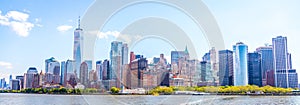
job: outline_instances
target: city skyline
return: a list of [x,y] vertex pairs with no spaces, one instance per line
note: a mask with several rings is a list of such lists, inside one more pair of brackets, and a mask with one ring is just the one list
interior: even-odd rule
[[[36,25],[32,29],[27,35],[19,36],[14,31],[16,30],[6,31],[3,30],[11,29],[2,23],[0,29],[2,30],[3,34],[1,42],[6,43],[0,46],[4,51],[2,56],[0,60],[2,64],[1,69],[0,67],[1,74],[6,74],[0,76],[8,78],[8,75],[11,74],[15,75],[20,73],[24,73],[28,67],[33,66],[37,67],[39,72],[41,69],[42,71],[45,66],[43,62],[46,58],[52,57],[52,56],[56,58],[60,61],[65,61],[72,58],[72,48],[73,32],[74,29],[77,25],[77,21],[78,13],[72,13],[72,15],[66,15],[74,22],[62,22],[62,20],[68,21],[67,19],[63,19],[59,21],[61,19],[50,20],[52,19],[44,19],[44,17],[39,20],[39,16],[36,13],[36,8],[28,9],[24,7],[13,9],[12,7],[6,10],[4,8],[5,4],[1,4],[3,8],[0,8],[2,17],[10,13],[10,11],[18,11],[30,15],[30,17],[25,19],[25,20],[33,23]],[[248,31],[242,32],[238,32],[242,30],[236,30],[237,32],[233,32],[231,33],[226,31],[232,31],[231,29],[226,30],[227,24],[223,22],[227,19],[219,19],[225,13],[220,13],[220,8],[214,7],[222,3],[214,3],[214,1],[204,1],[212,11],[216,17],[216,20],[219,22],[221,30],[225,32],[223,34],[226,46],[227,49],[231,49],[232,44],[241,41],[247,43],[251,52],[255,49],[259,47],[264,45],[264,43],[271,43],[271,38],[281,35],[288,37],[288,45],[289,50],[293,55],[294,69],[299,67],[297,64],[299,55],[295,52],[296,48],[295,44],[290,43],[296,43],[295,33],[287,34],[291,31],[284,30],[276,31],[272,31],[261,38],[260,36],[249,38],[246,34],[254,34]],[[138,50],[139,46],[143,46],[145,42],[147,46],[147,41],[137,45],[134,50],[139,54],[143,54],[147,56],[147,58],[158,57],[159,54],[162,53],[166,54],[168,62],[170,62],[169,58],[171,53],[166,51],[174,50],[169,46],[168,48],[164,51],[160,52],[142,53],[148,50]],[[51,29],[49,23],[54,21],[58,23],[55,24],[71,24],[71,30],[67,30],[64,32],[55,32],[59,25],[51,25]],[[82,11],[88,7],[89,3],[85,2],[84,5],[86,5],[79,8],[72,8],[78,11]],[[105,57],[100,57],[94,60],[99,60],[104,58],[108,58],[107,50],[100,53],[106,53],[104,54],[98,54]],[[208,46],[205,50],[199,51],[199,57],[210,49]],[[258,43],[259,46],[250,42],[257,42],[253,40],[258,38],[262,39]],[[112,30],[111,35],[117,35],[119,30],[115,29],[117,30]],[[232,36],[242,33],[246,36]],[[12,5],[13,2],[5,2],[9,5],[7,6]],[[60,42],[57,44],[49,44],[54,41],[55,42]],[[112,40],[112,36],[108,36],[108,40]],[[108,46],[111,43],[108,41],[108,44],[104,44],[104,46]],[[82,1],[78,1],[77,5],[83,3]],[[42,45],[40,46],[36,46],[37,42]],[[164,42],[158,41],[158,43],[163,43],[164,46],[165,44]],[[257,34],[258,35],[265,34],[265,32]],[[55,50],[62,50],[62,52],[58,52]],[[238,7],[238,5],[234,5],[235,3],[230,4]],[[10,52],[16,55],[9,55]],[[65,47],[56,47],[61,45]],[[226,9],[234,9],[228,7]],[[47,37],[52,35],[53,33],[53,37]],[[24,45],[17,46],[22,43]],[[42,46],[46,46],[46,48],[40,47]],[[38,26],[43,25],[42,28]],[[105,31],[108,32],[109,28]],[[83,13],[79,14],[83,16]],[[31,14],[35,14],[33,17]],[[42,21],[39,24],[38,21]],[[38,32],[39,29],[42,32]],[[250,40],[244,40],[248,38]],[[183,50],[182,48],[177,50]],[[40,52],[42,54],[36,54]],[[66,4],[70,2],[65,2]],[[272,6],[270,7],[267,8],[272,8]],[[26,62],[24,65],[23,62]],[[279,2],[275,2],[275,4]],[[35,21],[38,23],[34,23]],[[44,38],[44,36],[48,36]],[[16,49],[18,48],[22,50]],[[240,38],[245,37],[247,38]]]

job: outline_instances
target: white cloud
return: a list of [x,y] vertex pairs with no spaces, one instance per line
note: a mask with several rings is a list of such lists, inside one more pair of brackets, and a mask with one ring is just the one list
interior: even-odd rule
[[100,32],[97,34],[98,38],[102,39],[103,38],[108,38],[108,36],[112,36],[116,38],[118,38],[120,36],[120,32],[116,31],[109,31],[105,32]]
[[26,20],[30,17],[29,16],[28,14],[16,11],[9,11],[5,16],[9,18],[11,18],[18,21],[24,21],[22,22],[26,21],[28,21]]
[[34,24],[27,22],[22,22],[12,21],[10,24],[10,25],[15,32],[19,35],[25,37],[27,37],[29,33],[29,32],[34,26]]
[[29,14],[24,13],[16,11],[11,11],[7,12],[7,14],[6,15],[2,15],[2,11],[0,11],[0,25],[7,26],[8,26],[20,36],[25,37],[27,37],[29,35],[29,31],[31,31],[31,30],[35,25],[32,23],[27,21],[29,17]]
[[12,69],[13,67],[11,63],[7,62],[0,61],[0,66],[5,68],[8,69]]
[[62,26],[58,26],[57,29],[57,30],[61,32],[65,32],[73,28],[73,26],[65,25],[60,25]]

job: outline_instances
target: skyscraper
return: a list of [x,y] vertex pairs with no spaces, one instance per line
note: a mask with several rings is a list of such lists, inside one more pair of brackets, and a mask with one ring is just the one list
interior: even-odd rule
[[272,46],[266,45],[267,46],[257,48],[256,50],[261,56],[261,66],[262,82],[263,84],[261,85],[265,86],[267,85],[272,86],[275,84],[270,82],[273,82],[271,81],[270,80],[271,78],[270,77],[274,77],[275,76],[271,76],[274,74],[270,75],[269,75],[269,81],[268,83],[267,80],[267,76],[268,72],[269,72],[269,74],[271,73],[269,71],[273,70],[274,70],[274,64],[273,66],[274,61],[273,56],[273,50]]
[[244,86],[248,84],[248,70],[247,66],[248,66],[247,60],[248,46],[241,42],[238,42],[237,44],[233,46],[234,62],[234,86]]
[[80,83],[86,87],[88,86],[88,64],[85,62],[83,62],[80,67]]
[[103,66],[102,64],[103,71],[103,75],[102,79],[104,80],[108,80],[112,79],[112,72],[109,65],[110,64],[109,59],[108,61],[107,59],[103,61]]
[[75,64],[75,72],[77,76],[78,79],[79,77],[80,71],[79,73],[81,62],[82,64],[82,59],[83,51],[82,53],[83,45],[83,29],[80,28],[80,18],[78,21],[78,27],[75,29],[74,34],[74,40],[73,55],[73,59],[74,59],[76,63]]
[[66,76],[67,72],[66,74],[67,70],[66,72],[67,66],[66,68],[66,63],[67,62],[63,61],[61,63],[61,76],[60,81],[61,79],[60,83],[61,85],[66,86],[65,82],[66,84]]
[[288,80],[288,71],[289,67],[288,62],[288,58],[287,41],[287,37],[278,36],[278,37],[272,39],[273,49],[274,62],[274,66],[275,72],[274,70],[275,76],[275,86],[277,87],[281,87],[285,88],[289,87]]
[[96,64],[96,71],[98,76],[98,80],[103,80],[103,68],[102,61],[97,61]]
[[255,52],[253,53],[248,53],[248,82],[251,86],[252,85],[262,86],[262,76],[261,72],[262,74],[261,69],[261,57],[259,53]]
[[49,83],[58,84],[60,83],[60,63],[52,57],[52,58],[45,60],[47,65],[45,65],[46,67],[46,71],[47,69],[46,73],[47,77],[46,75],[46,79]]
[[180,58],[185,58],[186,60],[189,59],[189,53],[187,47],[186,47],[185,51],[171,51],[171,64],[177,64],[177,66]]
[[24,74],[24,86],[25,90],[27,88],[37,88],[39,84],[38,81],[39,83],[38,79],[39,81],[38,76],[38,72],[36,68],[35,67],[31,67],[26,71],[28,72]]
[[115,41],[114,40],[111,44],[110,61],[111,59],[110,63],[111,69],[110,67],[112,74],[112,78],[113,80],[117,80],[116,82],[119,82],[115,84],[117,84],[117,87],[121,87],[121,82],[119,81],[118,80],[122,80],[122,66],[127,63],[128,63],[128,48],[127,44],[121,42]]
[[220,51],[219,52],[219,84],[222,86],[227,86],[225,85],[232,86],[233,84],[233,70],[234,72],[233,63],[233,52],[229,50],[222,50]]

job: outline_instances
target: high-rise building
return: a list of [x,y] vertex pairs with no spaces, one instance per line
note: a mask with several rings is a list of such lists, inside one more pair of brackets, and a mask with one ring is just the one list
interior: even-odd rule
[[[272,86],[275,84],[273,83],[271,83],[270,79],[268,83],[267,80],[267,75],[268,71],[274,70],[274,64],[273,66],[274,61],[273,56],[273,50],[272,46],[266,45],[267,46],[257,48],[256,50],[261,56],[261,67],[262,81],[262,85],[265,86],[267,85]],[[269,77],[272,76],[270,77],[275,77],[273,76],[269,75]]]
[[103,67],[103,75],[102,79],[105,80],[111,80],[112,78],[112,72],[110,68],[110,64],[109,60],[105,59],[103,62],[102,69]]
[[116,80],[117,84],[116,82],[117,87],[121,87],[121,83],[120,80],[122,80],[122,67],[123,65],[128,63],[128,48],[127,44],[121,42],[115,41],[114,40],[111,44],[110,59],[111,60],[110,63],[111,69],[110,67],[112,74],[112,79]]
[[177,64],[178,66],[179,59],[182,58],[189,59],[189,53],[187,47],[186,47],[185,51],[171,51],[171,64]]
[[83,52],[82,53],[83,45],[83,29],[80,28],[80,18],[78,21],[78,27],[75,29],[74,34],[74,41],[73,54],[73,58],[75,61],[75,73],[77,76],[78,79],[79,77],[80,71],[80,67],[82,62],[82,58]]
[[37,69],[35,67],[31,67],[26,71],[28,72],[24,74],[24,86],[25,90],[27,88],[35,88],[39,87],[39,85],[38,73]]
[[67,72],[66,74],[67,70],[66,72],[67,66],[66,68],[66,63],[67,62],[63,61],[61,63],[61,76],[60,81],[61,79],[60,83],[61,85],[66,86],[66,76]]
[[289,61],[288,58],[287,40],[287,37],[278,36],[278,37],[272,39],[273,49],[274,62],[274,66],[275,72],[274,70],[275,76],[275,86],[277,87],[281,87],[285,88],[289,87],[288,80],[289,80],[288,75],[288,71],[289,67],[288,62]]
[[98,80],[103,80],[103,66],[102,61],[97,61],[96,64],[96,71],[98,76]]
[[24,76],[16,76],[16,79],[20,80],[20,89],[24,89]]
[[130,80],[130,85],[128,87],[132,89],[138,88],[142,88],[143,84],[143,72],[146,71],[146,70],[148,66],[148,60],[142,56],[141,57],[141,58],[133,60],[130,64],[130,68],[131,72],[130,78],[131,82]]
[[56,62],[55,58],[53,57],[50,58],[45,60],[45,71],[46,73],[50,72],[49,69],[49,63],[52,62]]
[[288,78],[289,80],[288,79],[289,88],[298,88],[298,77],[297,73],[295,69],[292,69],[288,70]]
[[58,84],[62,83],[60,81],[60,63],[52,57],[53,58],[47,59],[45,61],[47,65],[45,65],[46,67],[46,76],[48,83],[54,84]]
[[261,64],[261,57],[259,53],[255,52],[253,53],[248,53],[248,84],[251,85],[262,86],[262,79]]
[[233,70],[234,72],[233,63],[233,52],[229,50],[223,50],[219,51],[219,84],[222,86],[230,86],[234,85],[233,82]]
[[0,88],[3,88],[1,89],[6,88],[6,83],[5,78],[4,78],[0,80]]
[[83,62],[80,67],[80,83],[86,87],[88,86],[88,64],[85,62]]
[[10,84],[9,85],[11,86],[9,86],[11,90],[20,90],[20,80],[16,79],[10,79]]
[[241,42],[238,42],[237,44],[233,46],[234,68],[234,86],[243,86],[248,85],[248,67],[247,69],[248,64],[247,60],[248,46]]

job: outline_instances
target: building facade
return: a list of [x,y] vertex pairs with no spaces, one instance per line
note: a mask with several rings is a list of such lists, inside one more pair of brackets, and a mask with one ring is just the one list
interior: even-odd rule
[[248,64],[247,60],[248,46],[241,42],[238,42],[237,44],[233,46],[234,68],[234,86],[244,86],[248,85]]
[[229,50],[223,50],[219,51],[219,84],[222,86],[233,86],[233,70],[234,72],[233,63],[233,52]]
[[259,53],[255,52],[253,53],[248,53],[248,84],[251,85],[262,86],[262,79],[261,64],[261,55]]

